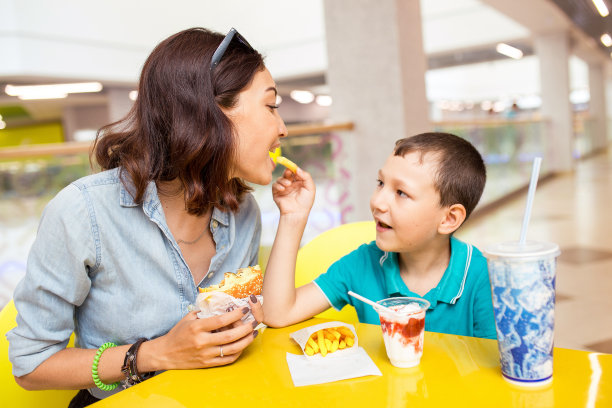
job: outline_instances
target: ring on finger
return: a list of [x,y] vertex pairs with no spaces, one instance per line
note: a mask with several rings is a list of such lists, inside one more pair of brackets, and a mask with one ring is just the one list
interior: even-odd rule
[[220,352],[220,357],[224,357],[223,349],[222,346],[219,346]]

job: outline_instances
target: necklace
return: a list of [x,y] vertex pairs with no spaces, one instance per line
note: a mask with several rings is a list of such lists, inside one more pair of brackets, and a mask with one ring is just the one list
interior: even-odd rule
[[181,240],[183,239],[177,239],[177,244],[182,244],[191,245],[197,243],[205,234],[208,228],[208,225],[210,221],[210,218],[207,222],[205,227],[201,234],[198,237],[191,241]]
[[189,245],[197,243],[205,234],[207,230],[206,227],[201,234],[200,236],[199,236],[195,239],[191,241],[187,241],[180,239],[177,240],[177,244],[184,244]]

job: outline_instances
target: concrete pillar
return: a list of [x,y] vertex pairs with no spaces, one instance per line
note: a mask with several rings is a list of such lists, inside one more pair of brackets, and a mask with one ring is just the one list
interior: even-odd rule
[[64,130],[65,141],[80,141],[93,140],[95,137],[95,132],[101,127],[109,123],[108,109],[106,105],[74,106],[65,106],[62,112],[62,123]]
[[133,105],[133,101],[129,99],[129,93],[133,88],[112,87],[112,88],[107,87],[105,91],[107,95],[108,105],[109,123],[117,121],[123,118],[129,111]]
[[612,69],[606,65],[605,87],[606,91],[606,101],[611,101],[610,103],[606,103],[606,124],[607,136],[606,143],[610,143],[612,140],[612,124],[609,119],[612,118],[612,73]]
[[327,79],[333,99],[331,118],[340,121],[350,120],[356,124],[353,132],[344,132],[340,135],[342,150],[335,157],[336,170],[345,175],[345,193],[341,202],[342,222],[372,219],[368,201],[374,189],[377,173],[392,150],[397,139],[430,130],[429,116],[425,88],[426,59],[422,42],[420,3],[414,0],[324,0],[324,6],[328,61]]
[[573,167],[572,151],[573,145],[573,116],[571,104],[569,100],[570,89],[569,74],[569,37],[566,31],[547,34],[540,34],[534,38],[534,48],[540,64],[540,73],[542,105],[541,112],[543,117],[549,121],[548,134],[545,134],[546,142],[546,148],[545,165],[547,169],[556,172],[570,171]]
[[606,97],[606,87],[604,77],[604,67],[602,63],[589,63],[589,90],[590,94],[589,111],[594,123],[593,130],[593,138],[592,142],[595,150],[601,149],[607,147],[607,120]]

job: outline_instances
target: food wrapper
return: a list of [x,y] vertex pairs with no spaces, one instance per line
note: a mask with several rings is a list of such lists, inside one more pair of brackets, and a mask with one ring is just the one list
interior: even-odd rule
[[[335,321],[337,322],[327,322],[305,328],[290,334],[290,337],[300,346],[305,357],[311,359],[327,358],[337,354],[341,355],[354,352],[358,349],[358,338],[355,331],[354,326],[346,323]],[[317,353],[311,356],[306,353],[306,345],[308,340],[312,334],[320,330],[328,328],[338,327],[340,326],[348,328],[354,334],[354,343],[351,347],[347,347],[343,349],[339,349],[333,352],[329,352],[325,357],[321,353]]]
[[[207,292],[199,293],[196,299],[196,307],[192,310],[198,310],[197,318],[205,318],[230,312],[238,308],[250,307],[248,300],[248,298],[239,299],[220,291],[213,291],[211,292]],[[242,321],[246,323],[256,320],[250,310],[242,317]],[[261,295],[257,295],[258,302],[263,303],[263,298]],[[256,330],[264,326],[261,322],[260,325],[256,327]]]
[[[302,355],[287,353],[286,358],[290,373],[295,386],[301,386],[318,384],[371,375],[383,375],[363,348],[358,346],[358,339],[353,326],[342,322],[334,321],[311,326],[289,334],[302,350]],[[337,350],[328,354],[324,357],[319,353],[312,356],[307,355],[305,350],[307,342],[311,335],[319,330],[339,326],[345,327],[351,330],[355,336],[353,346]]]

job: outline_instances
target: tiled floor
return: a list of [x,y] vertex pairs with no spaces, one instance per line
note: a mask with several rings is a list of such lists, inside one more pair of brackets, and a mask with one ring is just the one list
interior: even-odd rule
[[[527,236],[531,240],[553,241],[560,245],[562,253],[558,259],[557,276],[557,301],[555,313],[555,346],[560,347],[612,353],[612,210],[612,153],[607,153],[576,163],[575,172],[557,176],[539,185],[536,192],[531,220]],[[456,235],[460,238],[470,242],[481,248],[487,244],[519,239],[526,196],[513,199],[491,211],[468,221]]]

